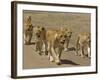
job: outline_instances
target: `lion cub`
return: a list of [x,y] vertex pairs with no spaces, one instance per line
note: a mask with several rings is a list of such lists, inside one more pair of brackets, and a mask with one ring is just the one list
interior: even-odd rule
[[58,64],[62,63],[61,62],[60,59],[63,48],[64,50],[64,45],[66,38],[65,32],[64,31],[56,30],[47,30],[46,39],[47,37],[48,49],[48,53],[49,59],[50,61],[54,61]]
[[[76,47],[76,51],[75,55],[82,55],[80,56],[83,57],[85,57],[83,56],[87,53],[87,55],[90,59],[91,54],[90,56],[90,43],[91,45],[90,34],[89,33],[83,32],[84,33],[80,33],[77,38]],[[87,51],[85,54],[85,49]],[[79,49],[80,53],[80,54],[78,52]]]

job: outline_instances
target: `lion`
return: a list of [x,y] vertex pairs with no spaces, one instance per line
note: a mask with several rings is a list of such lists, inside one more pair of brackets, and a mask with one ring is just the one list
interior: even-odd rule
[[31,16],[26,16],[24,20],[24,44],[30,44],[31,42],[32,37],[33,33],[33,26],[31,22]]
[[58,64],[62,64],[61,63],[60,59],[62,51],[64,49],[64,45],[66,38],[66,36],[64,32],[59,30],[47,30],[46,39],[47,37],[48,49],[48,56],[50,61],[53,62],[53,60],[56,64],[60,65]]
[[[47,46],[46,33],[46,29],[44,27],[40,26],[36,26],[34,29],[35,38],[36,42],[35,40],[36,46],[36,52],[37,50],[39,54],[42,55],[41,53],[44,51],[46,56],[47,54]],[[43,51],[43,49],[44,49],[44,50]]]
[[62,27],[60,28],[62,32],[63,31],[64,31],[66,35],[66,40],[64,46],[64,51],[68,51],[70,39],[72,35],[72,32],[70,28],[68,27]]
[[[75,55],[80,55],[81,57],[85,57],[85,56],[87,52],[87,56],[90,58],[91,57],[90,50],[90,44],[91,42],[90,37],[90,33],[85,32],[81,32],[78,36],[77,38],[76,45],[76,51]],[[80,54],[77,52],[80,51]],[[85,54],[85,52],[86,52],[86,53]]]

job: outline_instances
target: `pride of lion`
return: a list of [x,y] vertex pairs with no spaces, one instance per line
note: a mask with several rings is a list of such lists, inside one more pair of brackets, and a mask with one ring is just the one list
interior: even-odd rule
[[[24,44],[30,44],[31,42],[32,36],[33,38],[33,34],[34,32],[35,44],[35,48],[36,52],[40,55],[42,55],[42,53],[46,53],[44,54],[48,56],[48,60],[52,62],[54,62],[59,65],[60,63],[61,65],[61,59],[62,51],[68,51],[69,45],[72,35],[72,30],[70,28],[66,27],[62,27],[56,30],[50,29],[46,29],[46,27],[44,26],[33,26],[31,20],[31,16],[27,16],[24,20]],[[90,33],[84,32],[82,32],[78,34],[76,40],[75,51],[75,55],[79,56],[84,57],[86,56],[90,58],[91,57],[90,50],[91,39],[90,38]]]

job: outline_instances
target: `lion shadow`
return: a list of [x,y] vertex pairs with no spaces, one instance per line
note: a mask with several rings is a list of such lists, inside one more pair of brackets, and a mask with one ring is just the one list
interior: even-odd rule
[[74,47],[70,47],[70,49],[69,47],[67,51],[76,51],[76,48]]
[[81,65],[79,64],[69,60],[63,59],[61,59],[61,64],[66,64],[77,65]]
[[37,43],[33,42],[28,43],[24,44],[25,45],[35,45]]

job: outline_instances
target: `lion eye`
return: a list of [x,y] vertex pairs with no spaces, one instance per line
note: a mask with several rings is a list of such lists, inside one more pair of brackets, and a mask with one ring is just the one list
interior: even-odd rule
[[43,26],[42,29],[43,30],[44,30]]
[[62,35],[59,36],[62,37]]

